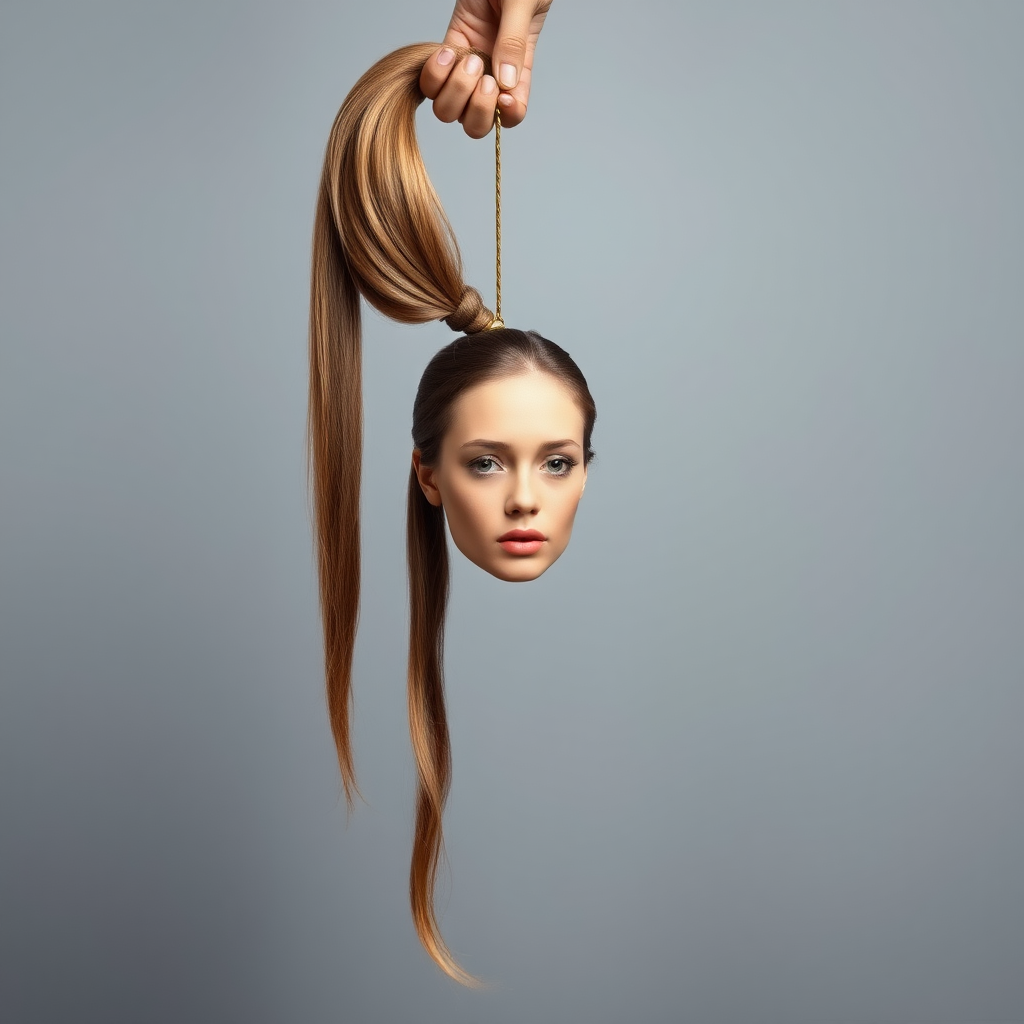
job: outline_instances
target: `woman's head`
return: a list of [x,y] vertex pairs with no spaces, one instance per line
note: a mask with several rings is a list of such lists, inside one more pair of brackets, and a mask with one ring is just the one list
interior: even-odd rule
[[535,580],[560,556],[569,542],[573,521],[593,452],[590,441],[596,412],[585,378],[567,352],[534,332],[500,329],[457,340],[438,353],[425,370],[417,393],[413,417],[413,468],[410,480],[410,503],[425,502],[446,516],[455,545],[475,564],[503,581]]

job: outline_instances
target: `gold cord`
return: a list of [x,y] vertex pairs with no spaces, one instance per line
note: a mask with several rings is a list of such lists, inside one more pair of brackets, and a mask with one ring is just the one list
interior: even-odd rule
[[501,314],[501,124],[500,109],[495,108],[495,217],[496,239],[496,294],[495,317],[490,326],[491,330],[505,327]]

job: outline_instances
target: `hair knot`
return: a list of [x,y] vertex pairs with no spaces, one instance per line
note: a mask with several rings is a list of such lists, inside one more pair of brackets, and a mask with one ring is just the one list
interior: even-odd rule
[[461,299],[457,308],[443,320],[453,331],[469,334],[482,332],[490,326],[494,318],[493,313],[484,306],[481,295],[475,288],[467,286],[464,290]]

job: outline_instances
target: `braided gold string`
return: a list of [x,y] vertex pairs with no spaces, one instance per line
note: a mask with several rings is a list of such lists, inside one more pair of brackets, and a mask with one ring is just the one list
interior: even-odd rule
[[505,327],[501,314],[501,123],[500,110],[496,107],[495,112],[495,219],[496,241],[496,292],[495,317],[490,326],[492,330]]

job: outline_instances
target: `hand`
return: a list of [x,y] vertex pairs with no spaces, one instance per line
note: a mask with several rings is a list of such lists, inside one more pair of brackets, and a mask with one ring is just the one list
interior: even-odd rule
[[[552,0],[457,0],[443,44],[427,61],[420,76],[420,87],[426,97],[433,99],[433,112],[443,122],[459,121],[470,138],[483,138],[493,126],[495,106],[500,107],[503,128],[518,125],[526,115],[536,43]],[[490,55],[496,77],[484,73],[484,62],[474,53],[459,59],[454,47],[472,48]]]

